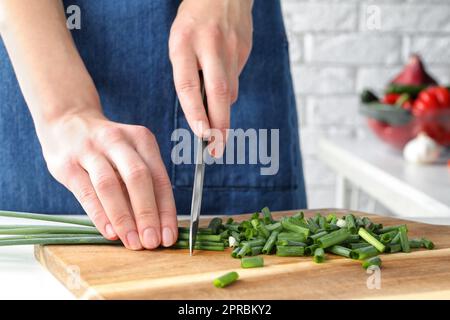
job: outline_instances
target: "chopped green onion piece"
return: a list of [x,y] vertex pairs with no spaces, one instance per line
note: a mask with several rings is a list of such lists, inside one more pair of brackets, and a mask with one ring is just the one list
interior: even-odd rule
[[213,280],[213,283],[215,287],[219,288],[223,288],[227,286],[236,281],[239,277],[237,273],[235,272],[230,272],[217,278]]
[[310,230],[306,228],[302,227],[291,222],[291,219],[287,217],[286,217],[281,220],[281,223],[284,229],[291,231],[295,233],[302,234],[306,237],[309,235]]
[[282,227],[281,223],[279,222],[275,222],[277,223],[269,224],[265,226],[268,231],[273,231],[278,230],[276,231],[281,231]]
[[350,258],[355,259],[362,260],[375,256],[379,254],[379,252],[376,248],[372,246],[367,246],[369,247],[365,247],[352,250],[350,254]]
[[295,241],[289,240],[278,240],[276,243],[277,246],[300,246],[305,247],[308,245],[302,242]]
[[369,268],[371,266],[376,266],[380,267],[382,262],[380,258],[377,256],[366,259],[362,263],[362,267],[365,269]]
[[304,247],[298,246],[277,246],[276,255],[279,256],[285,256],[283,257],[292,256],[304,256]]
[[354,216],[351,214],[345,216],[346,226],[349,231],[353,234],[356,233],[357,230]]
[[324,249],[319,247],[319,248],[316,249],[314,253],[314,259],[313,257],[314,262],[318,263],[322,263],[323,262],[325,258],[325,254]]
[[262,257],[260,256],[255,256],[253,257],[243,257],[241,260],[241,267],[244,268],[248,268],[263,267],[264,265],[264,261]]
[[262,253],[266,254],[270,254],[275,246],[276,241],[279,233],[278,231],[273,231],[264,245],[262,251]]
[[386,249],[385,252],[390,253],[400,252],[401,250],[401,245],[399,244],[391,244],[393,243],[386,245]]
[[278,240],[289,240],[302,242],[306,242],[306,236],[302,234],[298,233],[290,232],[280,232],[278,235]]
[[307,239],[310,244],[311,242],[311,244],[316,242],[318,238],[319,238],[329,233],[326,231],[322,231],[315,234],[311,235],[310,235]]
[[399,226],[400,242],[402,249],[403,252],[409,252],[411,251],[407,234],[407,230],[405,226],[401,226],[400,228]]
[[263,220],[266,225],[271,224],[275,221],[274,220],[268,207],[264,207],[261,211],[263,215]]
[[323,248],[327,248],[340,243],[344,241],[350,236],[350,232],[346,229],[339,229],[341,230],[334,231],[330,233],[323,236],[316,240],[316,242],[319,246]]
[[420,248],[424,245],[423,244],[421,239],[411,239],[410,238],[409,243],[410,248]]
[[358,233],[361,237],[362,238],[375,247],[378,251],[383,252],[384,252],[385,248],[385,245],[378,240],[371,234],[366,230],[364,228],[360,228],[358,232]]
[[[401,224],[403,225],[398,225],[385,227],[377,231],[378,234],[381,234],[393,231],[397,231],[402,227],[403,227],[407,228],[405,224]],[[407,229],[406,230],[407,232]]]
[[349,258],[351,258],[350,257],[352,250],[348,248],[342,246],[336,245],[334,245],[327,249],[327,251],[331,252],[337,255],[342,256]]
[[422,238],[422,243],[425,248],[430,250],[433,249],[434,249],[434,243],[431,241],[425,238]]

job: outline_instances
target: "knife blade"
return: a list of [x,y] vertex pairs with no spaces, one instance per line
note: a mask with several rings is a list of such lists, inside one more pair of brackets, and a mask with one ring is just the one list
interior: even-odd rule
[[[195,244],[199,223],[202,199],[205,165],[203,157],[204,151],[207,147],[208,141],[201,137],[197,137],[197,150],[195,160],[195,168],[193,188],[191,207],[190,220],[189,247],[190,255],[192,257]],[[207,113],[207,100],[204,85],[204,80],[201,70],[199,74],[200,78],[201,92],[202,98],[206,113]]]

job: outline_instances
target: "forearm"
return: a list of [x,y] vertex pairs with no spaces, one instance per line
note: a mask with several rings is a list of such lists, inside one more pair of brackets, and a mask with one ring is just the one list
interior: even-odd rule
[[17,78],[37,128],[43,123],[48,122],[65,115],[75,113],[83,109],[88,112],[101,113],[100,106],[95,87],[79,55],[67,28],[63,5],[60,0],[36,0],[30,1],[0,0],[0,13],[1,25],[0,32],[15,70]]

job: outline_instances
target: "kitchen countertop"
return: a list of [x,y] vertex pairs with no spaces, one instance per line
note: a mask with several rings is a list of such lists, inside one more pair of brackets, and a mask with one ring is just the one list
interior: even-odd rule
[[[34,257],[33,250],[33,246],[27,246],[0,247],[0,299],[74,299],[75,297],[55,278],[38,263]],[[428,223],[450,225],[450,220],[443,218],[428,219]],[[5,224],[18,223],[19,219],[14,219],[0,217],[0,224]],[[26,224],[43,224],[38,221],[27,221]],[[180,220],[187,219],[184,215]],[[413,217],[409,220],[418,220]],[[43,223],[48,224],[48,222]]]
[[338,176],[337,199],[341,202],[336,206],[349,208],[348,194],[347,190],[350,185],[345,182],[350,182],[352,186],[359,188],[381,203],[397,217],[413,217],[419,221],[425,222],[444,219],[445,223],[450,222],[450,169],[445,162],[427,165],[419,165],[406,162],[403,158],[401,152],[394,149],[378,140],[372,138],[367,140],[344,139],[322,139],[319,144],[319,158],[336,172]]

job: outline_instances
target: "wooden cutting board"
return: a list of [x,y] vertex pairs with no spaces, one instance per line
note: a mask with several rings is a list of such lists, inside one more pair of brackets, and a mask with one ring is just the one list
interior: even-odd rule
[[[370,216],[373,221],[387,225],[407,223],[410,238],[425,236],[435,242],[435,250],[421,249],[408,254],[401,253],[382,256],[383,265],[380,273],[368,273],[361,266],[359,261],[328,255],[326,263],[320,264],[313,263],[311,257],[288,257],[264,256],[266,266],[262,268],[248,269],[241,269],[239,260],[230,257],[230,251],[220,252],[196,251],[195,256],[190,257],[187,250],[166,249],[134,252],[118,246],[60,246],[52,245],[35,247],[35,257],[77,297],[85,299],[373,299],[428,299],[450,299],[450,227],[408,222],[392,218],[376,216]],[[215,288],[212,284],[212,279],[230,271],[237,271],[240,276],[239,281],[224,289]],[[306,216],[313,216],[318,211],[305,211]],[[348,212],[327,209],[319,212],[333,211],[341,214]],[[285,212],[274,214],[275,217],[288,214]],[[247,218],[249,216],[238,216],[236,220]],[[377,290],[377,277],[381,287]]]

